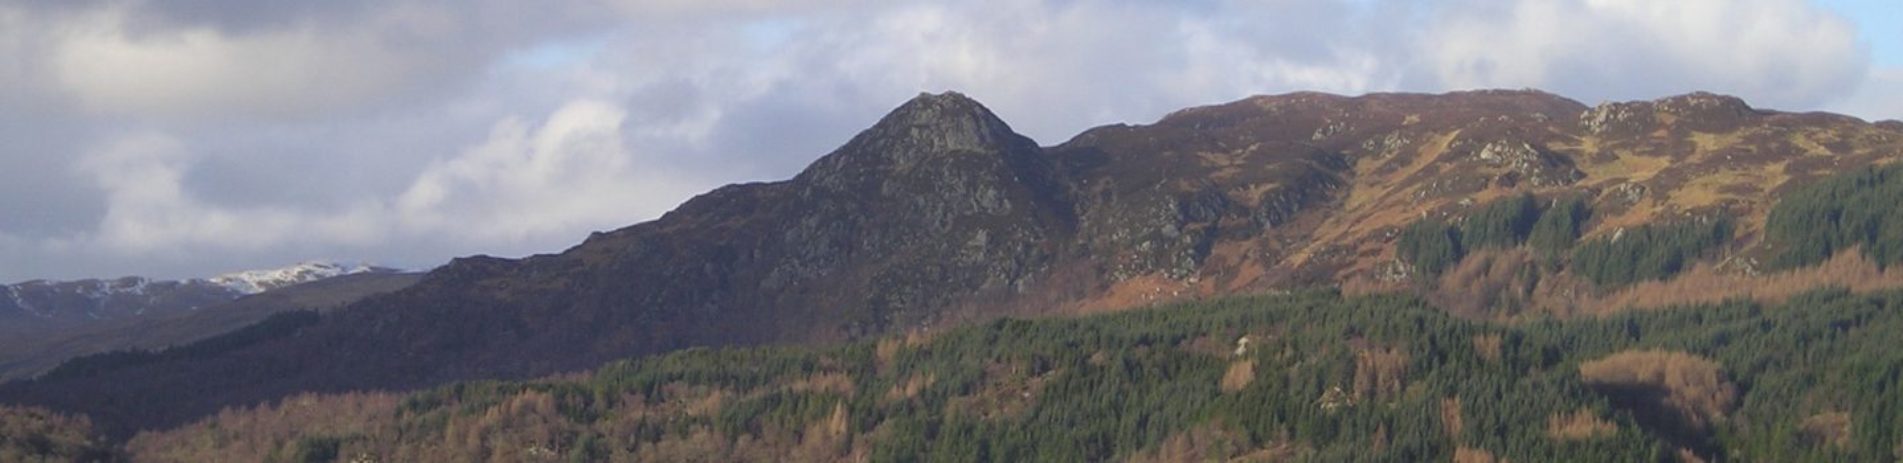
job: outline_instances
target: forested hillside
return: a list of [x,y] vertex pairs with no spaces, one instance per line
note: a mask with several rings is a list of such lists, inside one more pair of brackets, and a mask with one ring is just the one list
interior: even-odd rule
[[1078,319],[1003,320],[941,333],[888,338],[829,348],[703,349],[619,362],[590,373],[534,381],[461,383],[410,395],[364,394],[295,397],[269,406],[229,412],[179,430],[142,434],[129,446],[133,456],[154,461],[207,461],[221,457],[266,461],[1196,461],[1238,459],[1250,461],[1892,461],[1898,458],[1903,428],[1903,350],[1893,349],[1894,333],[1903,332],[1903,292],[1859,296],[1826,289],[1771,306],[1744,302],[1585,320],[1536,322],[1509,326],[1461,320],[1409,297],[1341,297],[1324,291],[1216,300]]
[[660,219],[594,235],[565,252],[515,259],[459,258],[403,289],[325,312],[291,312],[192,344],[79,358],[35,380],[0,384],[0,402],[89,418],[89,428],[141,460],[335,461],[704,460],[1201,460],[1214,458],[1339,460],[1887,460],[1897,458],[1894,340],[1903,229],[1899,131],[1838,115],[1758,110],[1735,98],[1702,93],[1593,107],[1535,90],[1443,94],[1276,95],[1175,112],[1150,125],[1099,126],[1057,146],[1038,146],[977,102],[956,93],[918,96],[788,181],[727,186],[693,199]]

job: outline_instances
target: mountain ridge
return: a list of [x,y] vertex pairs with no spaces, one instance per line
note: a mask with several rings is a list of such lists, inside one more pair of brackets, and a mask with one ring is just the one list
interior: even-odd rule
[[[0,302],[0,379],[17,379],[36,375],[71,357],[131,348],[157,348],[189,342],[257,322],[274,313],[294,309],[326,309],[366,294],[402,287],[411,279],[397,270],[365,264],[348,265],[322,261],[310,261],[274,269],[234,272],[211,277],[180,280],[153,280],[141,277],[63,281],[36,280],[0,287],[7,295]],[[277,295],[277,290],[341,279],[349,282],[290,291],[304,296]]]
[[[1735,98],[1702,93],[1594,106],[1538,91],[1478,91],[1447,94],[1378,94],[1356,97],[1311,93],[1264,96],[1174,112],[1153,124],[1100,126],[1049,148],[1021,136],[977,102],[957,93],[919,95],[789,180],[725,186],[690,200],[656,220],[596,234],[561,253],[509,260],[482,256],[456,259],[405,290],[370,298],[281,335],[207,355],[125,366],[66,381],[0,387],[0,398],[101,413],[100,420],[135,427],[176,424],[232,404],[256,403],[294,392],[423,387],[462,379],[527,377],[590,368],[608,360],[698,346],[834,342],[890,332],[923,331],[1001,316],[1082,313],[1222,295],[1336,284],[1359,291],[1466,292],[1468,287],[1442,283],[1415,268],[1394,250],[1401,230],[1423,219],[1463,220],[1492,202],[1521,195],[1583,198],[1595,213],[1577,231],[1581,240],[1685,216],[1737,216],[1740,233],[1721,243],[1727,254],[1746,255],[1764,250],[1763,221],[1779,192],[1836,173],[1892,161],[1903,146],[1903,135],[1846,116],[1757,110]],[[1509,270],[1481,278],[1494,293],[1526,293],[1523,304],[1448,309],[1481,318],[1580,312],[1567,295],[1599,291],[1569,269],[1548,270],[1529,256],[1498,261]],[[199,389],[221,391],[162,403],[139,400]],[[98,411],[100,396],[140,406]],[[1543,278],[1514,280],[1528,271]]]

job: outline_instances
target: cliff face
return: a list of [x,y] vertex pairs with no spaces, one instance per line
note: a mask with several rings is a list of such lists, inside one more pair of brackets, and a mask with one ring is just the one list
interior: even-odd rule
[[1596,212],[1587,236],[1672,217],[1719,213],[1740,218],[1739,249],[1751,247],[1778,192],[1827,174],[1893,159],[1903,148],[1903,133],[1842,116],[1759,111],[1734,98],[1705,94],[1591,107],[1558,96],[1530,91],[1486,91],[1438,95],[1388,94],[1351,97],[1299,92],[1180,111],[1150,125],[1097,127],[1055,147],[1040,148],[975,101],[954,93],[914,98],[791,180],[724,187],[695,198],[658,220],[598,234],[562,253],[516,260],[476,257],[455,260],[406,290],[372,298],[281,332],[71,378],[6,387],[0,398],[96,413],[95,420],[137,426],[176,424],[227,405],[256,402],[299,391],[412,388],[471,378],[521,377],[592,368],[605,360],[697,346],[835,341],[891,331],[929,329],[1006,314],[1030,315],[1115,309],[1174,299],[1348,282],[1405,287],[1413,277],[1394,258],[1395,230],[1422,217],[1454,215],[1506,195],[1584,196]]

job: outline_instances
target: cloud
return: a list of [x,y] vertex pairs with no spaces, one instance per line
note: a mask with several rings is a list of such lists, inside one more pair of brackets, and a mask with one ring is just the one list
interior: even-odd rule
[[94,24],[81,28],[52,51],[51,64],[58,82],[88,109],[110,113],[153,116],[254,115],[287,116],[335,110],[390,96],[405,89],[408,80],[430,61],[380,43],[362,30],[347,34],[322,33],[311,30],[284,30],[246,37],[229,36],[209,27],[134,35],[125,30],[123,18],[116,14],[101,14]]
[[363,223],[351,215],[335,216],[309,215],[278,208],[230,210],[210,206],[187,194],[182,180],[196,159],[181,141],[161,133],[135,133],[113,140],[80,160],[75,167],[93,178],[96,186],[107,193],[107,209],[94,234],[48,241],[53,248],[101,247],[129,255],[188,255],[203,249],[256,250],[284,244],[287,240],[308,238],[335,244],[361,243],[377,238],[373,223]]
[[1839,95],[1864,77],[1869,60],[1867,47],[1857,42],[1856,25],[1801,0],[1523,0],[1514,2],[1452,1],[1415,43],[1437,88],[1539,87],[1580,98],[1603,99],[1633,99],[1704,90],[1745,95],[1757,104],[1784,107],[1814,107]]
[[1896,118],[1896,71],[1873,69],[1853,23],[1801,0],[1319,0],[1153,2],[1132,0],[867,1],[601,0],[554,2],[402,0],[317,2],[95,0],[0,4],[0,213],[25,219],[0,223],[0,280],[121,274],[189,276],[324,257],[421,267],[473,253],[512,255],[560,250],[592,232],[653,218],[689,196],[724,182],[785,179],[918,91],[960,90],[985,102],[1020,131],[1051,145],[1095,124],[1148,121],[1183,107],[1289,91],[1439,91],[1478,87],[1539,87],[1586,101],[1644,99],[1702,89],[1737,94],[1760,106],[1796,110],[1832,108]]
[[361,196],[347,207],[330,210],[277,207],[234,208],[210,203],[190,194],[185,183],[192,169],[203,162],[183,140],[160,132],[129,133],[99,145],[73,166],[106,194],[107,209],[93,232],[35,242],[0,232],[0,253],[54,255],[63,253],[167,262],[177,266],[210,254],[319,249],[387,252],[399,246],[434,257],[460,254],[470,248],[508,256],[544,251],[577,243],[588,231],[617,227],[659,215],[666,207],[713,185],[686,174],[640,164],[644,160],[630,151],[623,134],[626,111],[599,101],[571,101],[538,122],[514,116],[496,123],[488,139],[427,165],[399,195]]
[[630,221],[660,215],[660,205],[684,200],[690,189],[704,186],[653,170],[643,171],[623,140],[622,128],[627,112],[615,106],[595,101],[573,101],[555,112],[538,127],[530,127],[515,118],[498,123],[487,141],[458,155],[432,164],[395,201],[391,219],[407,233],[422,235],[448,235],[478,243],[501,245],[529,240],[574,239],[582,231],[627,225]]
[[33,28],[41,46],[11,55],[39,69],[83,109],[113,115],[176,122],[180,119],[297,118],[361,114],[361,109],[425,102],[471,79],[509,50],[558,35],[602,28],[605,7],[577,1],[544,6],[497,0],[450,2],[418,0],[315,2],[252,2],[227,0],[133,1],[81,2],[49,9],[0,8],[0,25],[11,17],[23,22],[52,22],[52,27]]
[[1872,121],[1888,119],[1903,120],[1903,68],[1881,68],[1873,71],[1869,77],[1851,93],[1831,105],[1830,110],[1861,116]]

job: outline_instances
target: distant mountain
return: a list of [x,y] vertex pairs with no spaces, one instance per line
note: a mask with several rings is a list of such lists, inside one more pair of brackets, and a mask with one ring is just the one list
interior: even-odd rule
[[365,273],[396,273],[395,269],[378,267],[360,263],[356,264],[342,264],[333,262],[311,261],[276,269],[243,271],[224,274],[204,280],[242,294],[258,294],[269,290],[341,276]]
[[0,287],[0,325],[11,319],[24,318],[50,322],[96,320],[195,309],[278,288],[345,275],[364,273],[394,273],[398,270],[362,264],[342,264],[330,262],[312,261],[276,269],[241,271],[201,279],[155,280],[133,276],[110,279],[87,279],[68,281],[34,280]]
[[[209,278],[170,281],[131,277],[108,280],[47,281],[39,280],[0,287],[0,314],[0,381],[36,375],[71,357],[130,348],[158,348],[190,342],[258,322],[272,314],[287,310],[332,308],[369,294],[391,291],[415,281],[418,277],[392,269],[361,264],[347,265],[328,262],[307,262],[277,269],[236,272]],[[276,294],[279,290],[342,277],[345,281]]]
[[[169,352],[91,360],[55,379],[0,387],[0,400],[84,412],[114,431],[179,424],[231,405],[255,403],[303,391],[409,389],[468,379],[526,377],[589,369],[609,360],[699,346],[834,342],[893,332],[927,332],[1004,315],[1043,315],[1115,310],[1163,302],[1324,284],[1350,292],[1412,291],[1459,315],[1502,320],[1599,312],[1636,305],[1769,297],[1834,281],[1880,288],[1903,279],[1853,252],[1861,236],[1890,231],[1869,221],[1821,241],[1792,238],[1809,219],[1775,211],[1787,194],[1862,217],[1872,206],[1832,203],[1879,181],[1837,180],[1899,158],[1903,132],[1841,115],[1763,111],[1731,97],[1703,93],[1593,106],[1538,91],[1479,91],[1439,95],[1381,94],[1353,97],[1301,92],[1174,112],[1152,125],[1095,127],[1057,146],[1039,147],[976,101],[955,93],[918,96],[787,181],[726,186],[695,198],[657,220],[595,235],[562,253],[517,259],[465,257],[431,272],[413,286],[317,316],[287,318]],[[1834,256],[1832,270],[1800,273]],[[1819,184],[1846,194],[1806,193]]]

